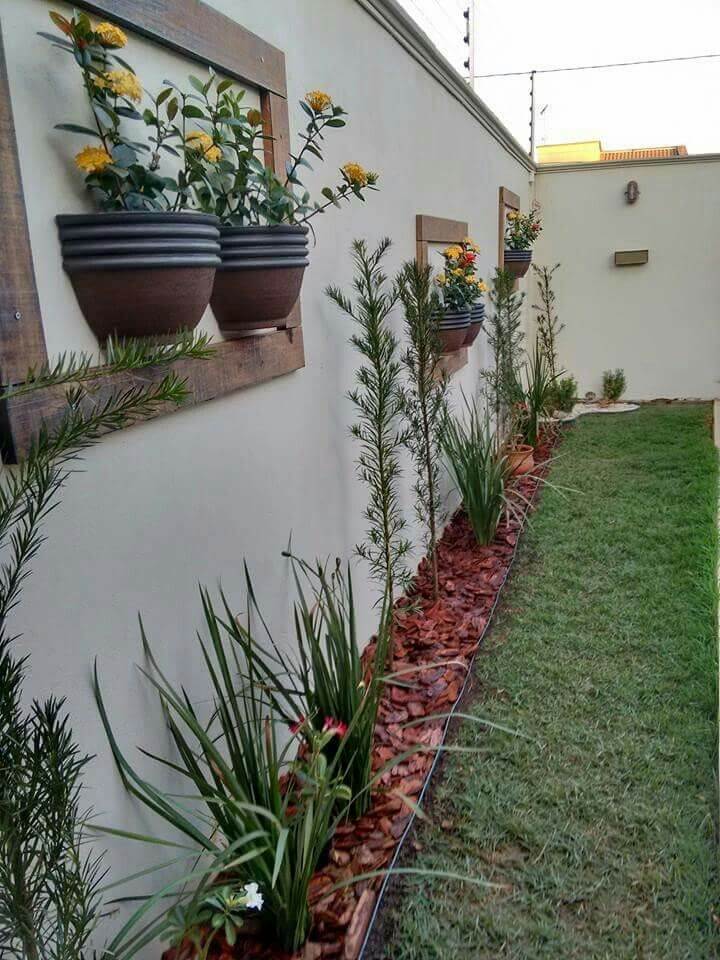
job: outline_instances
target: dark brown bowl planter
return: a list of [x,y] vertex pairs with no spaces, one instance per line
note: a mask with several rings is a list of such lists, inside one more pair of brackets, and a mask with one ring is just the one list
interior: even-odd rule
[[470,325],[468,329],[464,346],[471,346],[476,339],[482,327],[485,315],[485,305],[481,300],[477,300],[470,308]]
[[457,309],[445,307],[438,318],[438,331],[442,347],[442,353],[452,353],[464,346],[470,323],[470,308]]
[[527,273],[532,259],[532,250],[508,250],[507,248],[504,252],[504,269],[517,279],[524,277]]
[[467,347],[472,345],[482,329],[482,321],[471,322],[471,323],[467,330],[466,336],[463,345]]
[[196,327],[209,302],[219,258],[219,224],[215,217],[197,213],[118,212],[109,214],[63,215],[56,217],[62,246],[63,266],[71,280],[78,302],[88,324],[101,342],[113,335],[124,337],[163,337]]
[[211,301],[212,308],[221,331],[226,338],[232,338],[253,330],[277,327],[291,312],[299,297],[305,270],[308,264],[308,228],[298,225],[279,225],[275,226],[223,226],[220,231],[221,263],[216,275]]

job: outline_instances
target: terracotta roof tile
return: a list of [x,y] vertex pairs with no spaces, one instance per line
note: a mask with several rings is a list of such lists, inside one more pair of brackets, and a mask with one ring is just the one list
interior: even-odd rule
[[637,148],[622,150],[603,150],[600,157],[601,161],[607,161],[655,159],[678,157],[687,156],[687,148],[683,145],[677,145],[673,146]]

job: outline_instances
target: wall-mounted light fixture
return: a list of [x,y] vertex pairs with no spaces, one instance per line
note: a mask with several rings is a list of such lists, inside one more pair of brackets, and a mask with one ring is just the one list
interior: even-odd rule
[[629,204],[633,204],[638,200],[640,193],[639,187],[637,181],[631,179],[627,184],[624,195],[627,203]]

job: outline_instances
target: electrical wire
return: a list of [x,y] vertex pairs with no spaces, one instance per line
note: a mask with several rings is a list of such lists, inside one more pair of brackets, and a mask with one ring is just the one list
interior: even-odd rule
[[534,74],[542,74],[616,68],[621,67],[679,62],[695,61],[720,58],[720,53],[714,53],[700,55],[664,58],[579,66],[561,67],[494,73],[475,75],[474,79],[483,79],[504,77],[527,76]]

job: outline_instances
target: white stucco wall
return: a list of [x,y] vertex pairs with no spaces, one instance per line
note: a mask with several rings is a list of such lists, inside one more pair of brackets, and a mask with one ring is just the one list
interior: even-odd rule
[[[538,169],[536,194],[543,207],[544,231],[537,245],[535,262],[551,265],[560,261],[555,283],[558,313],[567,326],[559,340],[560,361],[578,380],[581,393],[590,390],[600,393],[603,370],[622,366],[628,379],[627,396],[634,399],[673,398],[713,398],[720,392],[720,156],[703,159],[688,158],[675,161]],[[614,267],[615,250],[649,249],[649,263],[642,266]],[[638,181],[640,198],[632,206],[625,201],[624,193],[628,180]]]
[[[500,184],[528,199],[529,171],[355,0],[214,0],[214,5],[286,52],[290,103],[294,104],[308,89],[325,88],[351,113],[349,126],[327,142],[326,171],[311,181],[320,188],[340,164],[352,158],[382,172],[382,193],[320,219],[302,296],[307,369],[231,396],[139,426],[107,439],[87,456],[84,471],[74,476],[47,527],[48,536],[14,619],[19,652],[30,654],[28,694],[65,694],[82,747],[96,754],[86,794],[108,824],[142,830],[151,823],[125,796],[111,762],[90,689],[90,668],[96,655],[118,739],[130,752],[136,743],[161,753],[168,746],[155,700],[133,665],[140,655],[137,614],[140,610],[158,657],[172,676],[203,696],[195,634],[201,615],[196,584],[221,582],[242,610],[242,560],[248,557],[267,617],[280,639],[287,637],[292,593],[281,552],[291,531],[295,549],[305,556],[348,555],[363,534],[366,491],[354,477],[355,448],[347,433],[354,412],[346,397],[358,360],[347,341],[353,329],[322,294],[328,282],[348,288],[353,274],[348,252],[352,238],[394,238],[390,272],[415,254],[415,214],[420,213],[465,220],[482,248],[480,273],[487,278],[493,271],[497,247],[497,197]],[[45,0],[3,0],[1,15],[38,284],[50,352],[95,346],[61,268],[53,215],[88,207],[71,158],[83,140],[51,129],[57,121],[83,122],[85,114],[77,76],[68,59],[35,34],[50,28]],[[133,36],[125,54],[149,87],[200,69]],[[112,875],[125,875],[149,862],[151,853],[141,846],[113,844]],[[374,626],[374,590],[360,566],[356,578],[360,633],[368,637]],[[487,352],[483,337],[472,347],[470,363],[454,379],[454,390],[473,394]],[[291,131],[302,123],[302,112],[292,107]],[[209,312],[204,327],[216,329]]]

